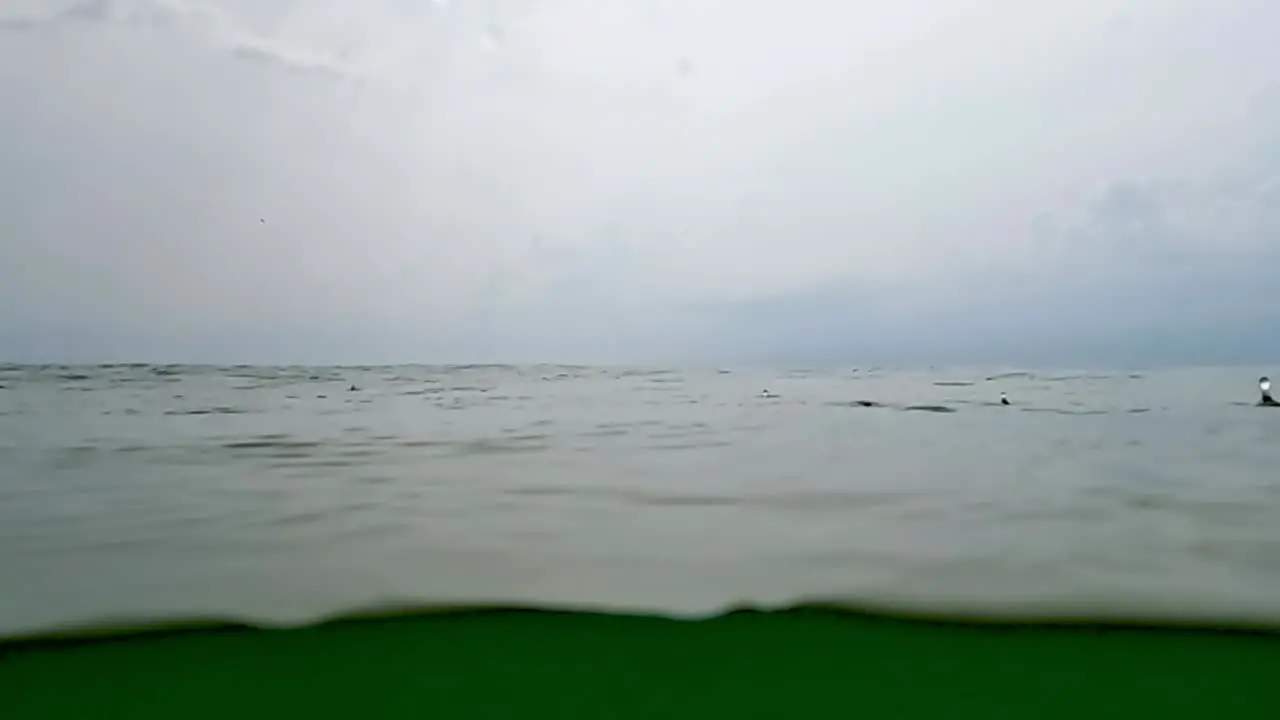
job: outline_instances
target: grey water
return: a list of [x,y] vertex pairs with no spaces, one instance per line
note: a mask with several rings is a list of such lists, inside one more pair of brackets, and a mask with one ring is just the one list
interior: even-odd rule
[[697,615],[741,605],[775,607],[807,599],[984,614],[1113,615],[1275,622],[1280,616],[1280,410],[1254,407],[1261,368],[1086,372],[985,368],[895,369],[607,368],[553,366],[223,367],[119,365],[86,367],[0,366],[0,637],[108,620],[213,617],[267,624],[297,624],[375,606],[485,603],[532,604]]

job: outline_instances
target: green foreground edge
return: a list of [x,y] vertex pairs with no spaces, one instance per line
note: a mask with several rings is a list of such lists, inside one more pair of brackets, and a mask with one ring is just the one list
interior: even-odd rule
[[1262,628],[1207,629],[1125,625],[968,622],[938,618],[902,618],[817,606],[803,606],[780,611],[734,611],[699,621],[635,615],[508,608],[443,610],[341,619],[297,629],[261,629],[239,626],[175,627],[22,639],[0,644],[0,718],[355,718],[813,718],[831,716],[887,718],[1086,718],[1113,717],[1280,718],[1280,635]]

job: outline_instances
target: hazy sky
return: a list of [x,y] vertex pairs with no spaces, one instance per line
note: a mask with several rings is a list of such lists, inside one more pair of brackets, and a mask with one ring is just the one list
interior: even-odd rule
[[0,5],[0,356],[21,359],[253,362],[779,360],[799,362],[1266,362],[1280,355],[1280,8],[1275,0],[432,0],[5,0]]

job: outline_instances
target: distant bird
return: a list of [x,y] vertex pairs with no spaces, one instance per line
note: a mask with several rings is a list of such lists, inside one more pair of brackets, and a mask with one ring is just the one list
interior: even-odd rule
[[1261,397],[1258,403],[1259,406],[1280,406],[1280,405],[1272,396],[1270,392],[1271,382],[1268,376],[1261,376],[1258,381]]
[[266,223],[265,218],[260,218],[259,222],[261,223],[259,224],[264,224]]
[[1001,392],[1000,400],[1000,404],[1006,406],[1011,404],[1005,392]]
[[767,389],[761,390],[760,397],[763,398],[778,398],[779,396],[772,393]]

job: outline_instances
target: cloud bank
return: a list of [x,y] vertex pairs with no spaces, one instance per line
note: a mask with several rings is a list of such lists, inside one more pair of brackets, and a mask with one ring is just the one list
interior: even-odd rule
[[584,0],[352,2],[333,0],[12,0],[0,12],[0,355],[18,359],[250,362],[663,361],[842,363],[1062,362],[1097,363],[1264,362],[1280,353],[1280,314],[1271,281],[1280,271],[1280,52],[1268,30],[1280,26],[1280,6],[1246,0],[1164,0],[837,2],[833,0],[592,3]]

